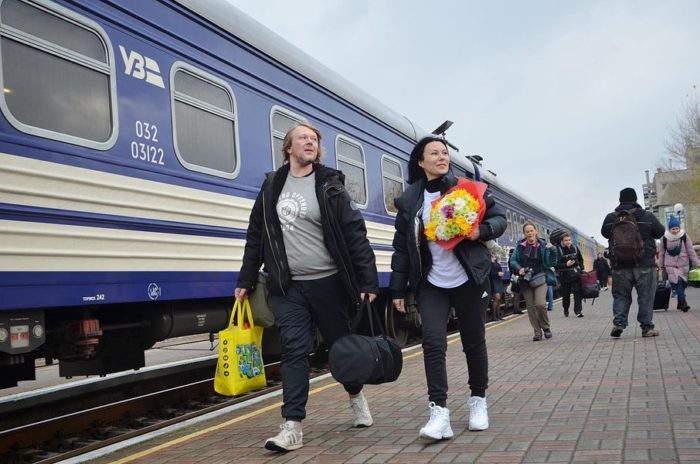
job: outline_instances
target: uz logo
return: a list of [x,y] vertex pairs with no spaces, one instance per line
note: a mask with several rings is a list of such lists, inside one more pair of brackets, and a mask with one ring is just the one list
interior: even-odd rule
[[125,74],[130,75],[137,79],[144,79],[151,84],[159,87],[164,88],[164,84],[161,76],[159,67],[156,61],[148,57],[142,55],[132,50],[128,52],[122,45],[118,45],[125,65]]

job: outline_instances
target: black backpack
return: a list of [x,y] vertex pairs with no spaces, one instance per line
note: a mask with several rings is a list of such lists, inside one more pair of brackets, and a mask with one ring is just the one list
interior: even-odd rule
[[644,245],[634,213],[638,209],[634,209],[617,211],[612,214],[614,215],[609,248],[617,264],[632,264],[636,265],[643,256],[644,249]]
[[562,237],[565,233],[569,233],[566,229],[562,228],[557,228],[551,231],[549,238],[550,242],[551,243],[556,246],[560,246]]

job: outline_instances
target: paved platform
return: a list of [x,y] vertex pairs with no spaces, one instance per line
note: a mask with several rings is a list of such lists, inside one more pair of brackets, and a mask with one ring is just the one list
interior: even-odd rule
[[279,397],[150,440],[97,459],[92,462],[183,463],[414,463],[520,463],[624,463],[643,462],[666,463],[700,463],[700,289],[687,289],[691,311],[687,313],[675,310],[675,299],[668,311],[655,311],[654,321],[661,334],[657,338],[643,338],[636,322],[636,307],[632,307],[630,325],[618,340],[609,336],[612,324],[610,292],[604,292],[594,305],[584,304],[584,318],[564,317],[560,301],[551,314],[553,339],[534,342],[527,316],[513,316],[504,322],[489,325],[487,332],[490,366],[490,387],[487,393],[491,428],[482,432],[467,431],[467,367],[457,339],[451,341],[448,352],[451,419],[456,438],[431,444],[418,440],[418,431],[429,416],[421,350],[406,354],[403,374],[396,383],[366,387],[366,394],[376,423],[368,429],[353,429],[346,395],[340,385],[329,379],[313,384],[304,427],[304,448],[285,454],[275,454],[262,448],[265,438],[275,434],[281,421]]

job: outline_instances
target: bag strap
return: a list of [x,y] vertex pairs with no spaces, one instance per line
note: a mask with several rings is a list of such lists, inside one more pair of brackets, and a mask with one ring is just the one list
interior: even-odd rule
[[231,326],[233,326],[237,313],[240,312],[241,306],[241,301],[237,299],[234,299],[234,304],[231,311],[227,328],[231,328]]
[[254,330],[255,326],[254,320],[252,314],[252,309],[250,304],[250,300],[249,298],[245,298],[243,302],[243,308],[241,312],[242,316],[245,316],[240,319],[244,320],[247,319],[249,323],[249,327]]
[[382,337],[387,338],[379,316],[373,311],[371,303],[368,297],[365,297],[353,320],[351,328],[351,333],[356,333],[360,323],[364,314],[367,313],[370,327],[370,332],[373,337],[375,336],[374,322],[376,322]]
[[234,318],[236,322],[235,325],[239,330],[243,330],[244,321],[248,320],[250,328],[255,328],[255,324],[253,318],[249,298],[245,297],[242,302],[240,300],[236,299],[233,306],[229,320],[228,328],[234,325]]

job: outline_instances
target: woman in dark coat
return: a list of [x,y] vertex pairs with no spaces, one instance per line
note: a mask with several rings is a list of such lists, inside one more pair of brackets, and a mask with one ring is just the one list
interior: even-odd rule
[[480,225],[449,251],[426,237],[425,226],[430,220],[430,205],[459,182],[450,172],[450,156],[444,138],[429,136],[419,141],[411,153],[409,161],[409,187],[395,202],[398,211],[395,223],[396,230],[393,241],[392,271],[390,284],[395,309],[405,313],[404,299],[407,292],[415,294],[421,317],[425,372],[428,388],[430,420],[419,432],[421,437],[437,440],[454,437],[446,405],[448,387],[446,361],[448,315],[451,307],[455,308],[458,318],[461,340],[467,363],[471,396],[469,401],[469,430],[484,430],[488,428],[488,417],[485,396],[488,380],[488,365],[485,336],[485,320],[491,286],[490,282],[491,260],[485,242],[498,237],[506,230],[506,216],[487,190],[484,194],[485,213]]
[[504,291],[503,278],[504,273],[496,255],[492,255],[492,260],[490,276],[492,291],[492,297],[491,301],[492,315],[494,320],[502,320],[503,318],[500,309],[501,301],[501,297]]

